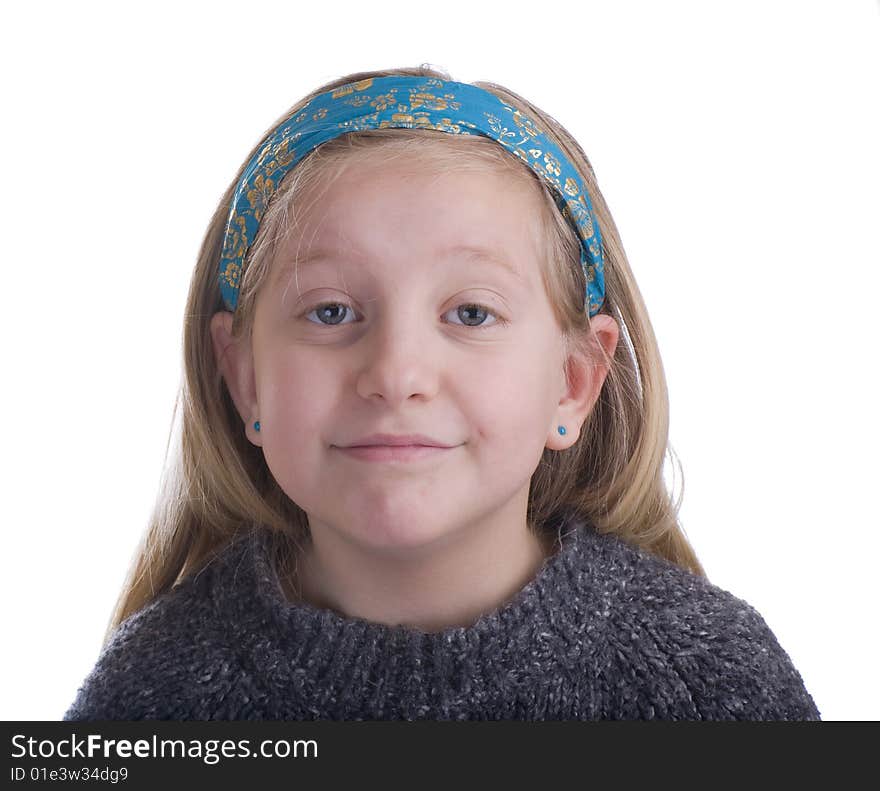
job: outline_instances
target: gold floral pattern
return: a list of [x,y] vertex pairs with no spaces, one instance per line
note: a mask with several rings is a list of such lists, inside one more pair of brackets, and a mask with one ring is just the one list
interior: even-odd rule
[[308,153],[326,141],[346,133],[372,129],[393,128],[430,129],[456,134],[477,134],[492,138],[536,173],[548,185],[563,216],[570,222],[581,240],[581,263],[586,279],[585,308],[591,317],[598,312],[604,299],[604,259],[600,232],[591,201],[578,171],[551,139],[547,138],[536,121],[484,89],[472,85],[423,77],[394,76],[366,79],[337,88],[313,98],[299,113],[273,130],[247,166],[233,196],[217,275],[225,308],[235,311],[242,272],[261,220],[282,178]]

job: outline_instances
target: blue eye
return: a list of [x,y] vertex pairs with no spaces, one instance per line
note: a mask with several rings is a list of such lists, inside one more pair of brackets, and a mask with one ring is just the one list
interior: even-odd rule
[[484,313],[495,317],[496,321],[491,324],[465,324],[464,326],[473,327],[479,329],[487,329],[498,324],[502,323],[500,318],[496,313],[486,306],[471,303],[460,305],[456,310],[460,311],[463,309],[470,313],[476,312],[477,314]]
[[[329,314],[338,313],[340,312],[331,310],[340,307],[347,310],[351,308],[344,303],[332,302],[327,303],[322,303],[316,306],[309,311],[306,316],[316,312],[320,315],[322,314],[329,319],[328,326],[337,326],[340,322],[338,316]],[[319,323],[324,323],[320,318]]]
[[[325,302],[316,305],[303,315],[307,317],[314,313],[319,317],[318,322],[310,322],[326,326],[339,326],[343,324],[342,318],[346,312],[351,313],[353,309],[345,302]],[[460,313],[463,309],[468,313],[483,313],[493,316],[496,320],[489,324],[463,324],[459,325],[479,329],[488,329],[509,323],[488,307],[477,303],[463,303],[448,313],[455,311]]]

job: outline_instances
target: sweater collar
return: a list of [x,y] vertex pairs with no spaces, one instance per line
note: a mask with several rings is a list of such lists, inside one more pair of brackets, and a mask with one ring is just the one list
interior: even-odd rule
[[[601,537],[590,524],[572,511],[566,511],[556,522],[553,554],[546,560],[533,579],[503,604],[466,627],[452,627],[436,632],[426,632],[403,625],[389,626],[287,599],[269,557],[270,530],[257,526],[234,542],[217,560],[214,597],[229,628],[241,631],[237,639],[255,641],[262,645],[261,651],[283,647],[288,663],[313,654],[320,655],[359,650],[358,646],[379,646],[418,653],[444,646],[456,652],[502,651],[506,642],[520,643],[525,633],[536,634],[554,627],[558,612],[583,596],[586,572],[592,567]],[[257,617],[259,624],[248,622]]]

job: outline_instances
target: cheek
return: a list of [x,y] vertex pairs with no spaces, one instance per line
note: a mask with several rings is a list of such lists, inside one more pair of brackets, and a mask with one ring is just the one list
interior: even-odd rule
[[491,439],[491,446],[500,453],[508,452],[520,443],[537,443],[541,445],[546,441],[546,430],[558,402],[553,380],[546,361],[523,355],[513,355],[505,360],[483,366],[476,373],[460,377],[456,390],[460,403],[468,409],[470,419],[480,439]]
[[309,494],[316,486],[321,468],[319,443],[329,444],[329,440],[325,436],[328,421],[325,414],[331,395],[300,366],[296,365],[288,358],[280,358],[273,365],[266,359],[265,372],[256,380],[261,420],[263,424],[262,451],[271,475],[291,500],[303,507],[310,503]]
[[321,425],[321,414],[331,400],[331,392],[327,383],[321,379],[319,370],[310,370],[307,365],[289,355],[279,356],[273,358],[267,355],[257,373],[257,393],[262,422],[272,429],[267,435],[272,437],[275,443],[301,444],[308,432]]

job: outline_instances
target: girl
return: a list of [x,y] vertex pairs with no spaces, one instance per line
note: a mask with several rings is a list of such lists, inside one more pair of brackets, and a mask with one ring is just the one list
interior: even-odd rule
[[710,583],[680,526],[661,472],[667,448],[668,404],[660,357],[644,304],[588,159],[566,130],[534,105],[496,84],[467,85],[425,67],[354,74],[320,87],[284,115],[251,152],[220,203],[203,242],[187,305],[180,450],[109,626],[102,652],[64,719],[819,719],[819,713],[792,662],[760,615],[747,603]]

